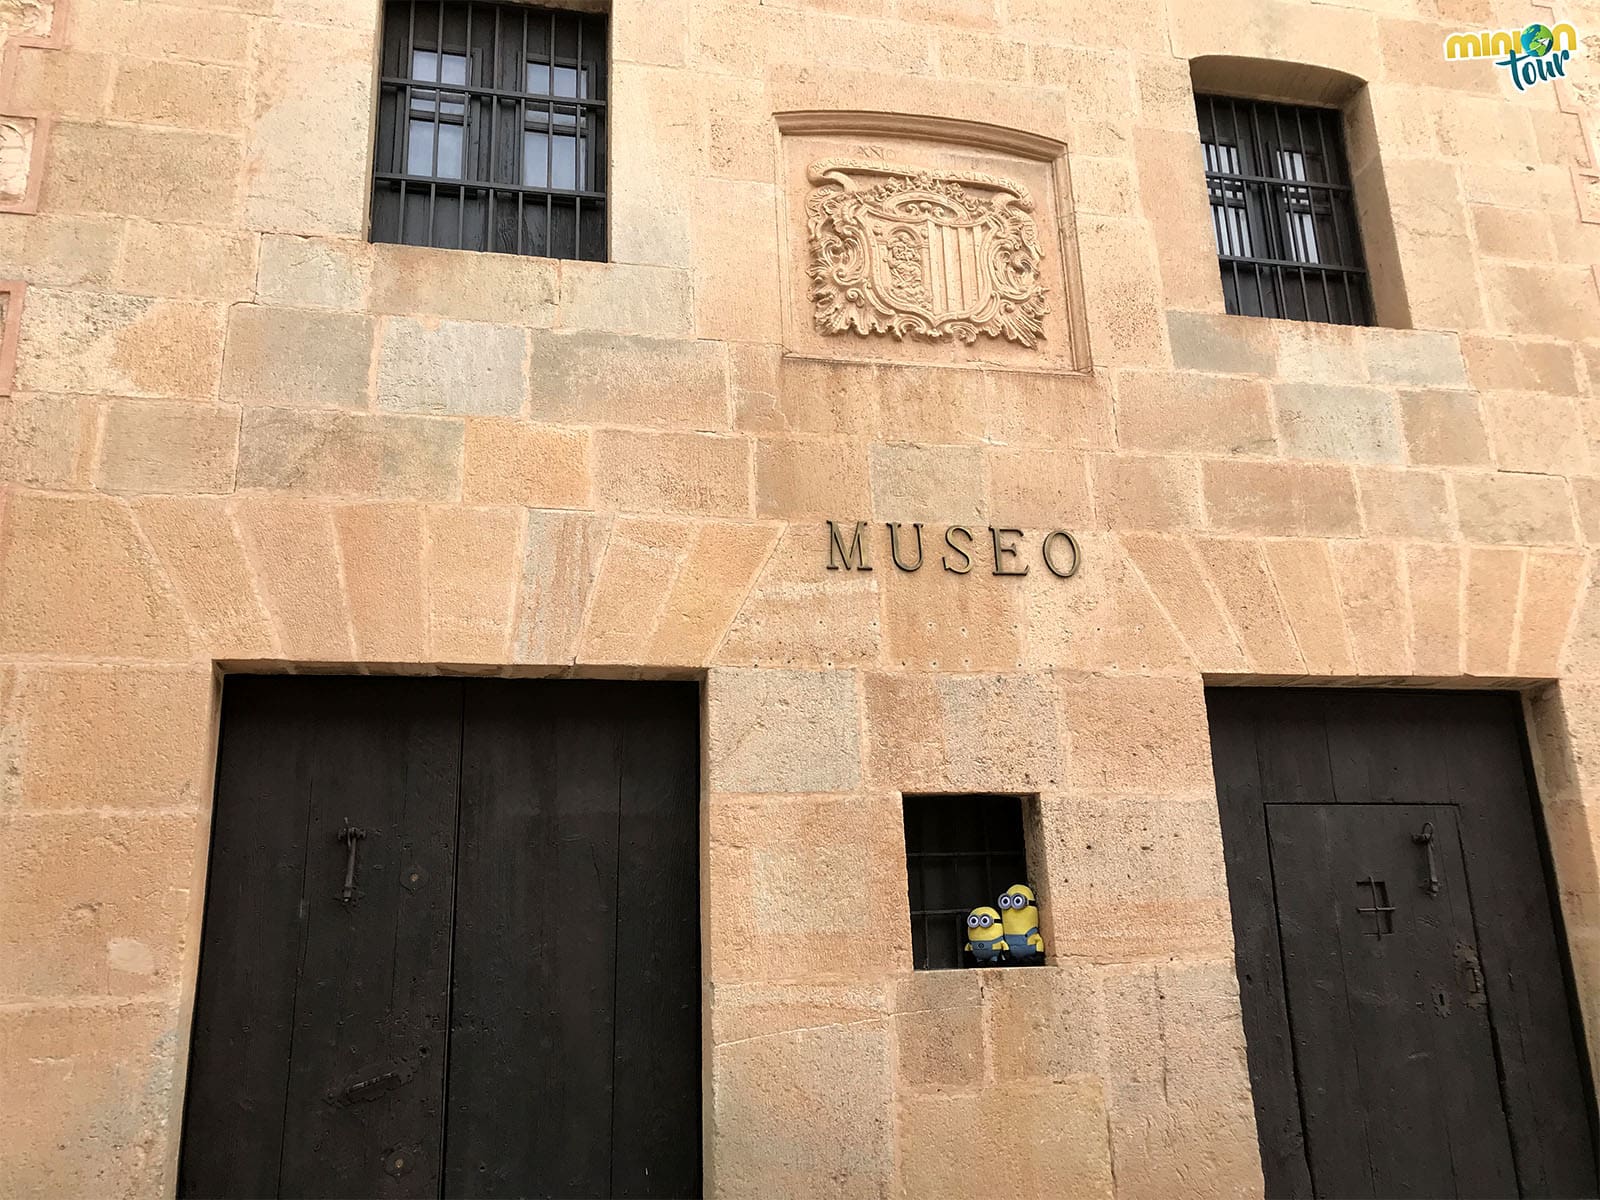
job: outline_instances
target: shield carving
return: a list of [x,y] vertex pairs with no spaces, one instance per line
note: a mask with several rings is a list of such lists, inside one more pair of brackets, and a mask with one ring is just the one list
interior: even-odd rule
[[830,159],[814,163],[807,176],[814,187],[807,204],[815,324],[824,333],[890,334],[899,340],[909,336],[935,340],[950,337],[972,344],[980,333],[1033,347],[1043,335],[1043,317],[1048,311],[1032,201],[1021,184],[978,173],[934,172],[867,161]]

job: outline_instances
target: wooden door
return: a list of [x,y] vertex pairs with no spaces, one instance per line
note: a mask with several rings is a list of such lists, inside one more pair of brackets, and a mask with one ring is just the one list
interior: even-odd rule
[[632,703],[619,707],[619,684],[564,682],[486,682],[469,692],[465,726],[446,1170],[447,1195],[675,1197],[698,1194],[701,1179],[699,918],[697,690],[694,684],[633,685]]
[[[191,1196],[435,1196],[439,1193],[462,684],[438,680],[236,678],[227,681],[179,1190]],[[354,843],[353,896],[343,898],[352,845],[340,836],[346,821],[365,835]]]
[[209,881],[180,1168],[182,1196],[688,1196],[700,1190],[698,862],[698,698],[695,684],[342,679],[231,678],[226,685]]
[[1441,806],[1272,804],[1266,812],[1288,1010],[1311,1173],[1322,1195],[1353,1197],[1438,1196],[1441,1181],[1452,1181],[1454,1196],[1493,1198],[1517,1195],[1517,1183],[1502,1102],[1473,918],[1452,808]]
[[1212,689],[1208,701],[1251,1074],[1268,1196],[1581,1196],[1597,1194],[1593,1107],[1581,1034],[1575,1024],[1559,918],[1550,888],[1515,696]]

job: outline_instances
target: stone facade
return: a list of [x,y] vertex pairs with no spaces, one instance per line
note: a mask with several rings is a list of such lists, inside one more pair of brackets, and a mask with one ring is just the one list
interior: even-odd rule
[[[221,673],[232,669],[679,676],[706,680],[703,858],[707,1185],[717,1196],[975,1194],[960,1131],[1002,1118],[1025,1149],[986,1173],[996,1196],[1250,1196],[1261,1190],[1203,698],[1204,681],[1325,681],[1523,688],[1581,1003],[1591,1031],[1600,1020],[1600,428],[1600,8],[1561,10],[1585,38],[1568,84],[1516,93],[1489,66],[1442,62],[1445,32],[1525,24],[1526,8],[1493,0],[1087,0],[612,0],[610,263],[592,264],[371,245],[366,239],[378,0],[0,0],[0,132],[0,193],[0,394],[0,1108],[0,1194],[156,1196],[171,1193],[197,953]],[[1043,189],[1050,318],[1043,354],[1002,339],[833,344],[814,333],[792,147],[818,137],[943,169],[985,158]],[[1331,327],[1224,315],[1198,145],[1189,62],[1211,55],[1326,68],[1362,79],[1350,135],[1384,328]],[[898,794],[922,789],[1037,794],[1048,968],[1015,972],[912,973]],[[993,576],[825,570],[828,518],[1072,529],[1084,554],[1075,578]],[[881,961],[837,955],[840,930],[887,930]]]

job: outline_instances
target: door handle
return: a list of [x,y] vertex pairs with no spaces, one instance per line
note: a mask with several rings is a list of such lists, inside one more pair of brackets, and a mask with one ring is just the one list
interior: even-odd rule
[[1420,886],[1431,896],[1437,896],[1442,885],[1438,875],[1433,843],[1434,839],[1434,824],[1430,821],[1424,824],[1420,832],[1412,835],[1413,842],[1423,847],[1425,851],[1427,871],[1427,880]]
[[357,845],[366,835],[364,830],[350,825],[347,817],[343,827],[337,835],[337,840],[348,845],[348,852],[344,884],[340,896],[341,903],[349,904],[356,892],[355,881],[357,862]]

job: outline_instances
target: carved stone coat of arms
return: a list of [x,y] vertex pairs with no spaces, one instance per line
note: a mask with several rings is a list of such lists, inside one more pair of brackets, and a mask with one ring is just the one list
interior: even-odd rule
[[807,176],[813,187],[806,209],[811,258],[809,271],[816,326],[824,333],[890,334],[896,338],[956,339],[971,344],[981,333],[1032,347],[1042,337],[1047,295],[1042,279],[1043,259],[1032,214],[1034,203],[1020,184],[979,173],[930,171],[860,160],[829,159],[813,164]]

